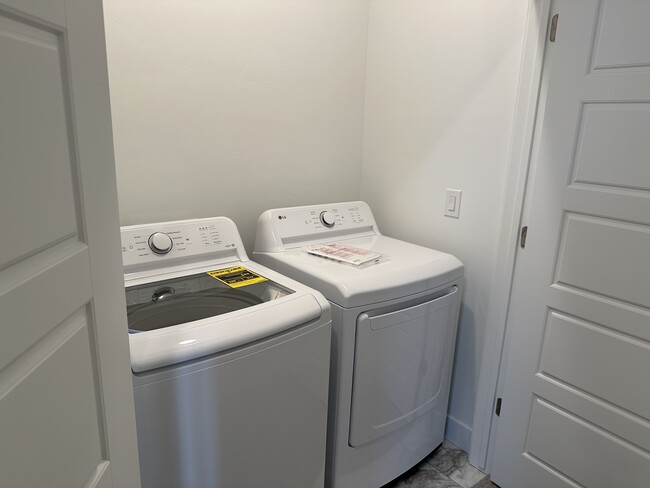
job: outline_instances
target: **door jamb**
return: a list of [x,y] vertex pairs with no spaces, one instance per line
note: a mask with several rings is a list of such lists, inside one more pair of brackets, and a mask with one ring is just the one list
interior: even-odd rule
[[510,147],[507,177],[502,205],[496,266],[491,288],[493,292],[489,306],[476,399],[469,458],[471,464],[489,473],[491,466],[491,448],[498,423],[495,419],[494,409],[501,370],[504,340],[516,257],[518,248],[518,238],[524,204],[526,186],[536,120],[548,26],[550,19],[551,0],[529,0],[528,12],[523,44],[520,77]]

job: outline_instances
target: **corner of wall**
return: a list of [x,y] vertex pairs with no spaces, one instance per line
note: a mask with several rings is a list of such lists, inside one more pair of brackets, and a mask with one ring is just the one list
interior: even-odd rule
[[471,427],[458,420],[451,416],[447,416],[446,428],[444,438],[461,449],[468,452],[470,448],[471,442],[472,431]]

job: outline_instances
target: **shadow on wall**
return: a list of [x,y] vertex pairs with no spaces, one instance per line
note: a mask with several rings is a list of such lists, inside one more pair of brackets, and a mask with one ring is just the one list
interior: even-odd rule
[[[500,220],[520,66],[527,7],[521,0],[467,1],[437,0],[428,2],[405,0],[398,2],[377,0],[372,3],[369,33],[361,197],[371,205],[382,233],[456,255],[466,266],[466,289],[461,312],[449,414],[448,439],[467,451],[473,421],[478,375],[496,260]],[[459,220],[443,216],[445,188],[461,189],[463,193]]]
[[[473,386],[478,380],[478,362],[480,358],[476,353],[478,348],[480,354],[481,344],[476,344],[476,316],[470,307],[462,306],[460,311],[456,345],[455,350],[451,390],[448,410],[449,412],[445,434],[445,438],[464,446],[469,446],[471,441],[471,426],[454,416],[453,413],[459,410],[459,403],[470,402],[473,411],[476,392],[464,388],[465,382],[470,381]],[[462,381],[458,381],[458,377],[462,378]],[[466,297],[463,296],[463,304]]]

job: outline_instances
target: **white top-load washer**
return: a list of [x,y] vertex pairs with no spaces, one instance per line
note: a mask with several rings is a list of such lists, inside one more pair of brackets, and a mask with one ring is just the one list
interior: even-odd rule
[[324,481],[327,405],[331,333],[331,308],[321,294],[248,259],[235,224],[229,219],[220,217],[125,227],[121,232],[141,474],[143,488],[323,487]]
[[[454,256],[381,235],[368,205],[363,202],[342,203],[267,210],[259,218],[254,255],[255,260],[322,292],[332,305],[333,333],[326,473],[326,485],[335,488],[377,488],[394,479],[415,465],[442,443],[444,432],[464,267]],[[358,266],[310,254],[314,248],[333,252],[333,258],[379,254],[366,264]]]

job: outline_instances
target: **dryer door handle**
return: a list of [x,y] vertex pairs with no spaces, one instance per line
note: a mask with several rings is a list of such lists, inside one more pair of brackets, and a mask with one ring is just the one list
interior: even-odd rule
[[440,309],[448,306],[449,302],[459,290],[456,286],[452,286],[443,295],[420,304],[381,315],[371,316],[367,314],[361,314],[360,319],[365,315],[370,321],[372,330],[378,330],[403,323],[434,312]]

